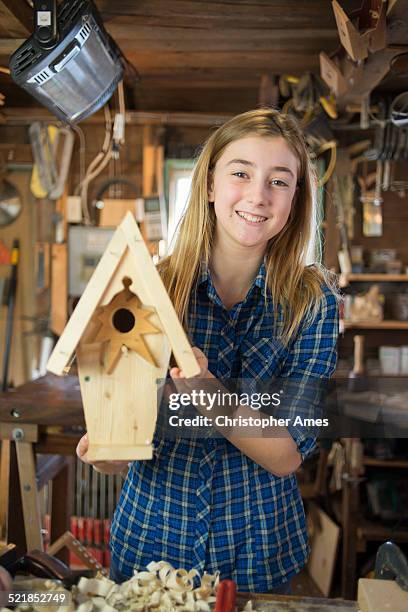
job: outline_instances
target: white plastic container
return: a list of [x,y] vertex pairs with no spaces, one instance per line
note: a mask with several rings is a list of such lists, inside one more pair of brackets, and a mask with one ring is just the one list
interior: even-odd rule
[[382,374],[391,376],[393,375],[397,375],[401,373],[401,351],[399,347],[385,346],[381,346],[379,349],[379,357],[381,366],[381,370]]
[[400,373],[408,376],[408,346],[402,346],[400,350],[401,352],[401,356]]

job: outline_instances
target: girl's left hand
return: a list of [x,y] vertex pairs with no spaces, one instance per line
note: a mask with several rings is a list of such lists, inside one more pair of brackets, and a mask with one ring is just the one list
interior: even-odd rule
[[[200,349],[196,347],[192,347],[192,350],[195,356],[200,367],[200,372],[196,378],[207,378],[211,377],[211,376],[208,370],[208,361],[205,355]],[[181,379],[186,377],[183,372],[179,367],[174,367],[170,369],[170,376],[174,379]]]

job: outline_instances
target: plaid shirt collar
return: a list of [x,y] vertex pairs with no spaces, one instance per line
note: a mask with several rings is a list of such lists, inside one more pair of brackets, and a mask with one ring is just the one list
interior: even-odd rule
[[[214,301],[214,297],[216,296],[216,292],[212,281],[210,272],[208,264],[204,261],[201,261],[200,269],[197,281],[197,287],[202,285],[207,284],[207,291],[208,297]],[[263,260],[256,276],[247,295],[247,298],[251,296],[253,292],[254,287],[258,287],[262,295],[265,291],[266,281],[266,273],[265,260]]]

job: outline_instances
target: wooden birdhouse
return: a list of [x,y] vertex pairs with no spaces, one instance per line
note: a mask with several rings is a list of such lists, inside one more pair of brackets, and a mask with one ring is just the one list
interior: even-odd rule
[[47,365],[47,370],[59,376],[67,373],[75,355],[77,360],[80,385],[89,440],[88,461],[148,459],[152,457],[152,439],[157,418],[158,392],[157,381],[166,377],[171,351],[186,377],[198,376],[200,369],[160,277],[155,267],[132,214],[128,213],[116,230],[108,246],[54,349]]

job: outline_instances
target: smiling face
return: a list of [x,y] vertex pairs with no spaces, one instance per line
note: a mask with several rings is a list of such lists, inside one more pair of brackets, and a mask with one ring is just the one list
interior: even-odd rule
[[264,251],[269,240],[278,234],[287,223],[296,191],[298,174],[298,160],[283,137],[249,136],[232,142],[226,147],[216,164],[213,172],[211,184],[208,194],[210,202],[214,202],[214,208],[216,219],[216,241],[222,240],[237,246],[256,248]]

